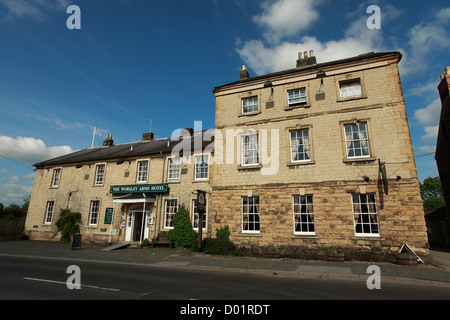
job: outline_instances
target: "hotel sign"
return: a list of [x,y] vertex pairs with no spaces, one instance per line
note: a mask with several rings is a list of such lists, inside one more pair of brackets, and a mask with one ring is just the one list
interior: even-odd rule
[[110,189],[110,193],[113,194],[119,194],[140,193],[164,193],[168,192],[168,184],[148,184],[146,185],[129,185],[111,186]]

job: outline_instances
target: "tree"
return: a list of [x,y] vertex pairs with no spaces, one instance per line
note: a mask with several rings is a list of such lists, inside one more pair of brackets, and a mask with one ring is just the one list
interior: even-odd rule
[[81,222],[81,214],[78,212],[73,212],[68,209],[61,209],[59,217],[55,224],[57,230],[62,236],[60,240],[70,242],[71,238],[74,234],[79,234],[80,230],[79,225]]
[[439,177],[429,177],[424,179],[423,183],[420,183],[420,187],[421,195],[424,205],[424,210],[439,208],[445,206],[445,201],[443,197],[443,193]]

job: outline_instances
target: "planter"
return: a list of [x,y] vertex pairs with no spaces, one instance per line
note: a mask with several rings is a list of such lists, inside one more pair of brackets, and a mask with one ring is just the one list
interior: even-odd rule
[[417,258],[415,255],[407,254],[398,254],[394,257],[396,258],[396,263],[400,265],[417,265]]
[[344,260],[344,252],[328,252],[327,255],[327,259],[328,261],[343,262]]

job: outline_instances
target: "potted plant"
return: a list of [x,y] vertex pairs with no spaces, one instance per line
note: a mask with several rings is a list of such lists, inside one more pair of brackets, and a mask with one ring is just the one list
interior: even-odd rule
[[268,247],[270,248],[266,248],[264,255],[267,258],[280,258],[281,256],[280,251],[277,249],[273,247]]
[[395,255],[395,262],[400,265],[417,265],[417,256],[414,254],[410,252],[400,252]]
[[330,261],[335,261],[340,262],[344,261],[344,250],[342,249],[333,248],[329,248],[327,254],[327,260]]

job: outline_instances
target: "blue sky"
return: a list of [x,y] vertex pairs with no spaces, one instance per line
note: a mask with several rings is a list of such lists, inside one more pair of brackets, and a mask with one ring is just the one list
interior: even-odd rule
[[[193,0],[189,1],[117,0],[0,0],[0,203],[20,202],[31,193],[34,175],[32,164],[69,152],[90,147],[95,125],[97,129],[94,146],[100,146],[107,133],[112,133],[116,144],[140,140],[143,133],[149,130],[150,122],[143,119],[151,118],[155,138],[170,137],[174,129],[193,127],[195,121],[202,121],[203,129],[214,128],[215,99],[211,91],[214,87],[238,80],[240,67],[245,64],[252,76],[294,68],[298,52],[313,49],[319,63],[352,56],[372,51],[400,51],[403,55],[400,70],[418,171],[420,179],[438,175],[434,158],[440,104],[437,89],[439,77],[450,64],[448,57],[450,46],[450,4],[443,0],[430,1],[278,0]],[[75,4],[81,9],[81,30],[69,30],[65,22],[71,15],[66,12],[68,6]],[[377,5],[381,10],[381,30],[369,30],[365,23],[371,15],[366,12],[369,5]]]

